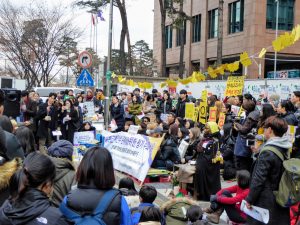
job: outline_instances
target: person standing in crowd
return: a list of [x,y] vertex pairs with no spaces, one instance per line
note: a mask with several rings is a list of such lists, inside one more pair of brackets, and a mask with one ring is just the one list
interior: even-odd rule
[[32,152],[34,152],[36,151],[35,138],[33,132],[29,128],[25,126],[20,126],[16,131],[16,137],[18,140],[20,144],[24,151],[25,156],[26,156]]
[[295,140],[293,145],[291,157],[294,158],[300,158],[300,91],[296,91],[292,93],[291,101],[295,107],[296,112],[294,114],[298,122],[296,131],[295,136]]
[[24,122],[24,125],[28,126],[33,132],[35,131],[35,127],[34,118],[36,117],[37,111],[37,103],[29,98],[29,94],[28,91],[22,91],[21,94],[22,97],[21,102],[21,112],[23,116],[23,121],[20,122]]
[[129,113],[132,117],[133,122],[137,125],[141,124],[140,123],[140,118],[139,120],[138,116],[142,115],[142,104],[139,97],[140,96],[134,95],[132,99],[132,103],[129,104]]
[[53,192],[50,199],[55,207],[59,207],[59,205],[62,201],[65,196],[71,191],[72,186],[76,184],[75,179],[75,168],[72,162],[73,151],[73,147],[72,143],[66,140],[59,140],[52,144],[48,149],[48,155],[51,156],[51,159],[55,166],[56,170],[56,174],[54,179],[53,188]]
[[122,196],[120,191],[113,189],[115,182],[115,178],[112,159],[110,152],[106,148],[98,147],[91,147],[86,153],[81,161],[77,171],[76,178],[78,184],[76,189],[72,190],[66,197],[62,204],[65,204],[68,208],[81,215],[88,215],[92,214],[94,210],[101,200],[104,195],[109,191],[115,191],[113,198],[109,200],[111,202],[103,216],[103,220],[105,224],[114,225],[131,225],[131,215],[125,198]]
[[[287,136],[283,136],[287,132],[288,126],[286,121],[276,116],[271,116],[265,121],[264,130],[264,135],[267,141],[261,150],[253,170],[250,186],[250,192],[246,199],[248,209],[253,205],[264,208],[269,210],[269,220],[268,225],[288,224],[290,223],[289,212],[289,208],[284,208],[278,205],[273,191],[278,190],[282,174],[284,170],[283,166],[283,162],[272,150],[268,150],[269,146],[277,149],[285,158],[289,158],[289,150],[292,146]],[[248,216],[248,220],[247,224],[252,225],[264,224]]]
[[56,95],[55,93],[50,93],[47,102],[40,106],[38,111],[37,118],[39,121],[37,132],[37,136],[39,139],[39,149],[42,153],[46,154],[45,147],[46,149],[46,144],[51,145],[52,143],[52,133],[56,128],[57,117],[58,113],[56,107],[53,105],[55,101]]
[[209,107],[214,107],[217,100],[217,97],[214,95],[213,95],[209,97],[208,100],[208,107],[211,108]]
[[61,110],[61,115],[60,115],[62,123],[61,125],[62,137],[62,138],[71,142],[72,143],[73,143],[74,135],[75,132],[79,130],[80,126],[79,115],[77,111],[74,108],[72,101],[70,99],[66,99],[68,100],[65,100],[65,103]]
[[116,128],[115,132],[119,132],[124,130],[125,121],[124,116],[124,110],[123,105],[120,104],[119,100],[116,95],[113,95],[112,98],[112,102],[110,106],[110,108],[111,118],[115,120],[117,126],[117,130]]
[[52,207],[48,198],[51,192],[55,176],[55,167],[49,157],[40,153],[35,152],[29,154],[24,161],[22,169],[19,170],[15,173],[10,181],[10,191],[11,195],[9,199],[5,201],[0,210],[0,224],[3,225],[26,224],[26,225],[45,224],[45,222],[49,225],[67,225],[67,222],[57,208]]
[[167,114],[171,112],[172,110],[172,98],[171,100],[170,95],[168,92],[163,94],[163,98],[159,107],[160,112],[164,114]]
[[220,162],[216,160],[217,153],[219,150],[219,143],[220,135],[218,125],[214,122],[207,122],[205,126],[204,132],[204,136],[197,146],[196,172],[194,176],[194,180],[196,195],[198,200],[209,201],[211,195],[215,194],[221,189],[220,172]]
[[252,96],[246,93],[245,98],[243,101],[243,108],[246,112],[246,117],[245,119],[241,119],[240,123],[235,122],[234,125],[234,129],[239,132],[238,133],[238,134],[234,150],[234,154],[236,158],[236,169],[239,170],[246,170],[250,171],[250,170],[252,163],[252,157],[251,159],[252,153],[250,147],[251,146],[247,146],[247,136],[251,131],[252,129],[257,127],[257,125],[259,118],[259,111],[255,110],[256,106]]
[[291,101],[287,100],[282,100],[278,105],[277,112],[281,118],[282,118],[287,121],[288,125],[295,126],[299,125],[296,117],[294,113],[294,107]]
[[176,116],[178,117],[185,118],[185,107],[186,103],[190,102],[189,101],[188,97],[187,92],[186,90],[181,90],[180,93],[180,99],[179,97],[178,102],[176,108]]

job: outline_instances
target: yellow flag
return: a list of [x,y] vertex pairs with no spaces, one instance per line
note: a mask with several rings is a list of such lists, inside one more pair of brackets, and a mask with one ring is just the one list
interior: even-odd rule
[[259,58],[263,58],[267,51],[266,48],[262,48],[262,49],[259,55]]
[[240,63],[245,67],[247,67],[251,65],[252,63],[251,59],[250,59],[248,54],[247,52],[243,52],[240,56]]

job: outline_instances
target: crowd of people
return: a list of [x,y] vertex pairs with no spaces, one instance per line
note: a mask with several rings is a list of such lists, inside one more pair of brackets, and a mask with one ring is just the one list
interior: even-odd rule
[[[154,89],[151,93],[143,93],[137,88],[131,93],[122,93],[112,96],[110,111],[112,121],[109,130],[113,132],[128,131],[131,125],[139,125],[139,134],[155,137],[162,137],[163,141],[151,167],[173,171],[178,164],[195,164],[195,172],[193,176],[193,184],[188,186],[188,190],[198,200],[212,202],[209,208],[201,209],[198,204],[187,199],[172,200],[159,208],[154,203],[157,192],[152,186],[143,186],[138,193],[129,177],[120,181],[119,189],[115,189],[115,177],[111,155],[106,148],[95,147],[88,150],[76,169],[72,161],[74,132],[95,130],[90,122],[84,120],[85,109],[80,104],[89,101],[93,102],[98,113],[103,113],[104,97],[102,90],[95,92],[89,90],[76,96],[70,90],[63,93],[50,93],[46,102],[41,102],[37,93],[22,91],[20,116],[17,122],[3,115],[4,93],[0,92],[0,203],[0,224],[79,224],[86,220],[103,221],[107,224],[171,224],[181,216],[184,225],[188,220],[193,224],[203,224],[207,221],[219,223],[220,216],[225,210],[231,222],[238,224],[264,224],[243,213],[240,208],[241,201],[246,200],[249,210],[253,205],[268,209],[270,213],[269,224],[296,224],[299,216],[299,204],[291,208],[279,206],[272,191],[278,190],[283,168],[283,161],[269,147],[275,148],[286,160],[290,157],[300,158],[300,132],[297,128],[293,140],[287,134],[288,126],[300,126],[300,91],[293,92],[290,99],[282,100],[278,97],[272,96],[256,100],[251,94],[247,94],[219,99],[214,95],[208,96],[206,123],[200,123],[199,118],[189,119],[185,118],[185,107],[187,103],[193,103],[198,107],[201,101],[190,97],[185,89],[172,96],[167,90],[161,93]],[[225,189],[221,189],[221,176],[224,180],[237,179],[237,185]],[[185,215],[175,215],[179,210],[171,212],[179,203],[187,208]],[[211,107],[216,107],[216,120],[209,122],[209,112]],[[61,140],[55,141],[52,132],[58,129],[62,131]],[[185,141],[188,145],[183,156],[179,151],[179,147]],[[218,124],[222,112],[226,115],[223,127]],[[232,109],[239,107],[238,113]]]

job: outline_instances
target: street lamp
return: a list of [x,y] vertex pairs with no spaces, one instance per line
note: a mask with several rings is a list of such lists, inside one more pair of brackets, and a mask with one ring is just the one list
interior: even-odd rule
[[[275,0],[276,4],[276,40],[278,37],[278,25],[279,9],[279,0]],[[277,51],[275,51],[274,62],[274,78],[275,78],[277,70]]]

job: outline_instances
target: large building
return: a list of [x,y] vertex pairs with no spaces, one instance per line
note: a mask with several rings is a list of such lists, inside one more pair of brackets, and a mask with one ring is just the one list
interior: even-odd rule
[[[264,59],[255,59],[255,62],[244,72],[242,68],[237,72],[241,74],[247,72],[248,78],[259,79],[259,64],[261,64],[261,78],[269,76],[274,76],[274,52],[272,48],[272,42],[275,38],[276,20],[276,0],[223,0],[223,46],[222,53],[223,63],[229,63],[239,59],[239,55],[246,50],[250,56],[260,52],[261,48],[267,48],[267,52]],[[184,61],[185,67],[185,76],[189,76],[194,70],[199,70],[205,72],[208,66],[215,64],[217,56],[218,14],[219,4],[220,0],[184,0],[184,12],[194,19],[186,21],[184,30],[185,34]],[[176,29],[172,27],[172,20],[167,17],[165,26],[166,36],[167,76],[174,77],[178,76],[178,70],[180,51],[180,36]],[[277,71],[282,71],[275,76],[281,76],[298,77],[300,69],[300,41],[294,45],[277,54],[278,55]],[[292,0],[279,0],[279,15],[278,19],[279,35],[287,31],[291,31],[295,25],[300,24],[300,1]],[[160,76],[162,67],[161,66],[161,18],[159,0],[154,0],[154,57],[156,61],[154,69]]]

